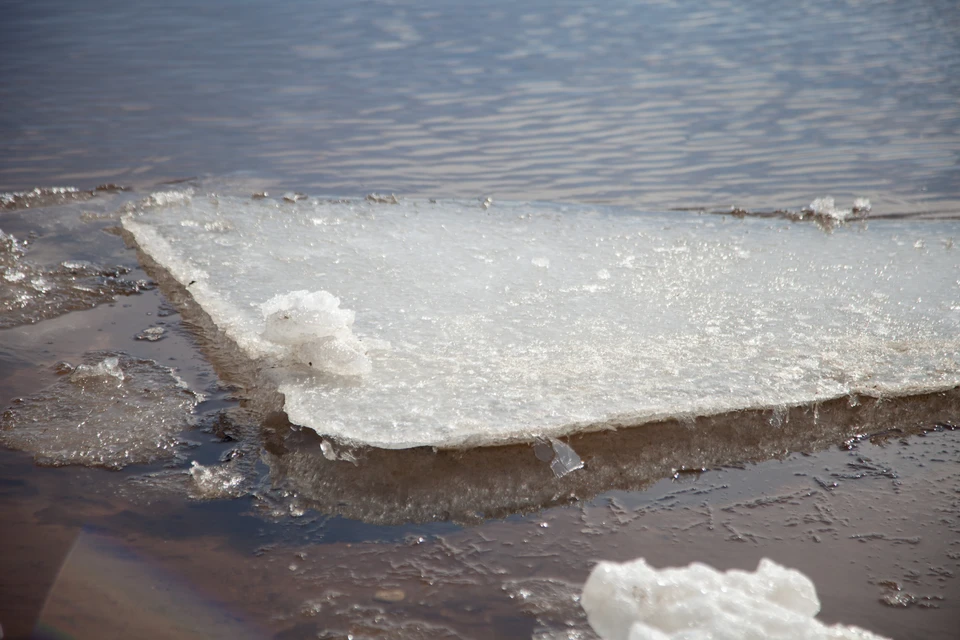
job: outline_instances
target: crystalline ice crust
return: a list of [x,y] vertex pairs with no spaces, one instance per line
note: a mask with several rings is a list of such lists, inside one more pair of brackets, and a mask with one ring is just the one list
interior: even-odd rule
[[775,219],[738,219],[682,213],[646,214],[596,207],[498,202],[484,210],[473,202],[367,201],[275,200],[192,196],[127,214],[122,223],[145,251],[185,287],[227,337],[257,364],[280,393],[290,420],[345,443],[394,448],[421,446],[464,447],[530,440],[675,417],[807,404],[851,394],[894,395],[933,391],[960,385],[960,254],[939,240],[960,234],[954,221],[877,220],[824,232],[819,227]]

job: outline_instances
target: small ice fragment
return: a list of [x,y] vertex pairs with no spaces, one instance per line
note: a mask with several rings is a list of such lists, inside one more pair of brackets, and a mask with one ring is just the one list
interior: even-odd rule
[[297,192],[288,192],[283,194],[282,198],[285,202],[289,202],[294,203],[306,199],[307,197],[305,194]]
[[550,465],[556,477],[560,478],[573,471],[583,468],[584,464],[578,454],[568,445],[555,438],[549,438],[555,453],[555,456]]
[[807,209],[816,216],[842,222],[851,216],[853,212],[852,210],[836,208],[834,199],[831,197],[816,198],[810,204]]
[[835,200],[831,197],[825,197],[821,198],[818,198],[812,201],[808,207],[813,213],[823,215],[828,215],[835,210]]
[[331,442],[326,439],[322,439],[320,447],[324,457],[328,460],[333,461],[339,460],[349,462],[354,465],[358,465],[358,460],[348,449],[344,448],[338,453]]
[[761,560],[755,572],[736,570],[721,572],[705,564],[694,563],[684,568],[653,569],[641,558],[627,563],[601,562],[594,568],[583,589],[581,603],[594,630],[605,640],[624,640],[688,638],[765,638],[776,639],[814,638],[879,640],[883,637],[855,627],[842,625],[827,626],[814,618],[821,608],[814,584],[801,572],[783,567],[766,558]]
[[600,269],[597,273],[597,278],[603,280],[607,280],[611,278],[611,275],[609,271],[605,269]]
[[161,340],[165,337],[165,328],[158,326],[154,326],[143,330],[135,336],[135,339],[145,341],[155,342]]
[[73,382],[78,382],[89,379],[113,379],[121,384],[125,378],[124,374],[120,366],[118,357],[108,357],[95,365],[82,364],[77,366],[69,378]]
[[333,448],[332,444],[328,440],[324,439],[321,442],[320,447],[324,457],[328,460],[332,461],[336,461],[337,457],[336,453]]
[[550,264],[550,260],[545,257],[536,257],[531,260],[531,264],[537,267],[544,268],[549,268]]
[[859,197],[854,200],[853,207],[853,213],[866,213],[870,211],[872,207],[870,200],[862,197]]
[[534,444],[534,452],[538,459],[545,462],[549,462],[551,469],[557,478],[561,478],[571,472],[584,467],[582,460],[570,446],[555,438],[538,438]]
[[243,475],[236,470],[236,465],[232,462],[217,466],[204,466],[193,460],[189,472],[194,484],[194,497],[199,499],[212,500],[237,497],[243,494],[242,487]]

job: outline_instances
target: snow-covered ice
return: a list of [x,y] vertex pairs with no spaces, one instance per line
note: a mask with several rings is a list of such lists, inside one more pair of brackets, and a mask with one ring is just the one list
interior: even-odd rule
[[856,627],[841,625],[828,626],[815,619],[821,605],[813,582],[801,572],[783,567],[768,559],[761,560],[755,572],[735,570],[721,572],[705,564],[695,563],[683,568],[653,569],[641,558],[627,563],[599,562],[583,587],[581,603],[594,630],[605,640],[881,640],[880,636]]
[[960,235],[956,221],[877,220],[831,229],[777,219],[722,217],[684,213],[648,214],[598,207],[499,202],[485,209],[473,202],[276,200],[194,195],[188,198],[163,197],[163,207],[142,205],[122,220],[139,245],[189,291],[218,327],[262,370],[265,381],[280,391],[289,420],[346,443],[391,448],[422,446],[461,447],[519,441],[636,424],[658,419],[804,404],[854,393],[872,395],[920,393],[960,385],[960,254],[943,240]]

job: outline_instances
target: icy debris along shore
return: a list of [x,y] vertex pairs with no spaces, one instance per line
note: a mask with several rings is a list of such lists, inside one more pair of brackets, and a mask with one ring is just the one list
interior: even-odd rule
[[175,457],[181,448],[180,432],[191,424],[193,409],[200,399],[171,370],[150,360],[132,358],[124,353],[92,353],[88,362],[71,369],[64,365],[64,374],[58,382],[30,397],[15,400],[0,418],[0,444],[32,453],[39,464],[54,466],[80,464],[118,469],[131,464],[142,464]]
[[813,582],[801,572],[783,567],[766,558],[761,560],[756,572],[733,570],[722,572],[704,564],[695,563],[683,568],[653,569],[641,558],[627,563],[599,562],[584,585],[581,601],[593,629],[605,640],[884,640],[883,637],[853,626],[837,625],[827,626],[815,619],[821,606]]

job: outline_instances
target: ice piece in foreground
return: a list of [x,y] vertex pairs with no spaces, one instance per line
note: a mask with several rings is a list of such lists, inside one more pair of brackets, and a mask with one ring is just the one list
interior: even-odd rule
[[674,639],[757,640],[883,640],[882,637],[856,627],[841,625],[826,626],[814,618],[821,608],[813,582],[801,572],[783,567],[768,559],[762,559],[754,573],[734,569],[723,573],[705,564],[694,563],[685,568],[653,569],[641,558],[627,563],[600,562],[591,573],[583,589],[581,603],[594,630],[605,640],[669,640]]
[[465,447],[534,440],[668,419],[823,402],[849,394],[884,396],[938,391],[960,385],[960,251],[941,241],[960,236],[960,224],[952,220],[872,220],[831,230],[775,219],[644,213],[600,207],[500,202],[484,211],[475,202],[398,200],[396,204],[306,199],[291,203],[265,199],[196,196],[162,208],[146,207],[123,217],[123,224],[143,250],[180,282],[227,338],[236,343],[262,373],[263,392],[278,391],[289,420],[347,445]]

